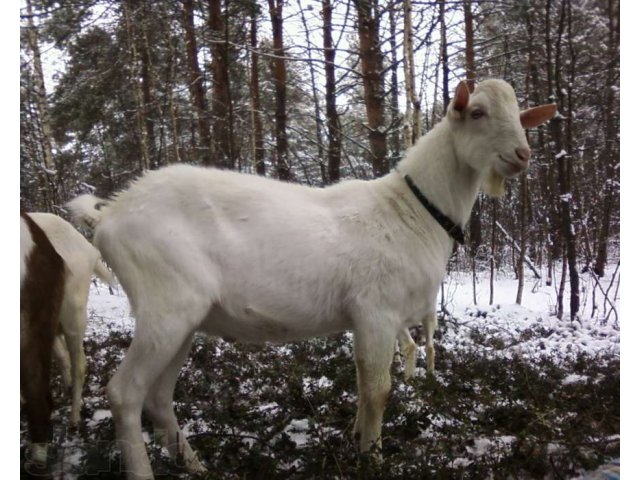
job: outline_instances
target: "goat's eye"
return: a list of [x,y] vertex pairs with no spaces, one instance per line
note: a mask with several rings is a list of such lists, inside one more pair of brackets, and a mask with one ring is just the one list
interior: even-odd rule
[[482,110],[478,109],[471,111],[471,118],[474,119],[478,119],[484,116],[484,112]]

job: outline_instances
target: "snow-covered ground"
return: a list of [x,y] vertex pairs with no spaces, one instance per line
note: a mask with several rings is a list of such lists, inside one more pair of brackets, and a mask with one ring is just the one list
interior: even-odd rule
[[[583,353],[591,358],[606,354],[620,355],[620,335],[619,300],[615,297],[617,277],[613,283],[608,277],[600,280],[601,288],[595,285],[595,280],[586,273],[582,275],[581,311],[579,321],[570,321],[568,317],[568,290],[565,294],[565,315],[559,320],[555,314],[557,292],[554,287],[527,277],[521,306],[515,304],[517,281],[507,274],[499,275],[494,284],[494,303],[489,305],[489,280],[486,274],[480,274],[476,286],[477,305],[474,305],[472,282],[469,274],[453,273],[445,279],[442,302],[448,314],[435,341],[448,352],[468,351],[492,359],[512,359],[516,357],[534,362],[544,357],[551,358],[559,364],[570,361]],[[91,286],[88,308],[89,322],[85,338],[97,340],[105,339],[115,332],[131,334],[136,326],[126,297],[121,289],[117,289],[111,294],[106,286],[97,283]],[[111,414],[105,407],[102,389],[88,381],[88,395],[84,398],[92,417],[86,421],[87,430],[91,430],[110,418]],[[470,462],[469,456],[481,456],[486,454],[488,442],[509,444],[515,438],[505,436],[488,439],[479,436],[467,449],[466,455],[452,459],[454,465],[463,468]],[[309,441],[309,418],[292,418],[283,430],[300,449]],[[70,472],[81,459],[83,440],[77,437],[66,438],[64,462],[57,471]],[[317,378],[303,377],[303,391],[316,391],[332,387],[332,380],[323,376]],[[208,428],[201,417],[185,421],[185,432],[203,432]],[[568,373],[561,382],[564,386],[587,381],[582,375]],[[275,403],[267,403],[257,406],[258,410],[270,413],[277,412],[282,407]],[[283,356],[290,354],[289,346],[281,346]],[[424,349],[420,341],[419,355],[424,360]],[[397,385],[398,389],[412,389],[411,385]],[[424,377],[425,371],[419,368],[417,374]],[[76,478],[73,474],[65,473],[65,478]],[[115,356],[121,356],[124,352],[118,351]],[[608,291],[608,301],[603,294]]]
[[[529,277],[526,281],[521,305],[516,305],[517,280],[506,276],[499,276],[494,286],[494,303],[489,305],[489,281],[486,274],[480,275],[476,287],[477,306],[473,301],[472,280],[468,274],[452,274],[445,280],[445,301],[451,304],[445,306],[453,318],[452,323],[453,329],[444,335],[443,340],[450,349],[467,348],[470,344],[476,349],[478,333],[487,338],[487,352],[510,359],[514,354],[527,358],[536,358],[542,356],[552,356],[559,360],[570,360],[581,352],[592,356],[607,352],[620,353],[620,341],[619,298],[614,299],[615,281],[608,294],[609,301],[604,297],[611,282],[610,278],[599,279],[601,290],[587,272],[582,277],[581,307],[578,321],[570,321],[568,284],[564,296],[564,314],[560,320],[556,316],[557,292],[555,286],[547,286],[541,281]],[[527,331],[531,332],[528,339],[523,342],[523,334]],[[474,342],[469,341],[469,332],[474,332]],[[494,348],[502,343],[504,348]]]

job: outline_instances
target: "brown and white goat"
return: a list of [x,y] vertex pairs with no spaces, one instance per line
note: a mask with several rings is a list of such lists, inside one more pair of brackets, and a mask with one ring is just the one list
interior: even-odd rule
[[47,446],[49,440],[52,403],[50,388],[50,378],[53,344],[58,325],[60,311],[63,299],[65,276],[65,265],[62,257],[58,254],[42,229],[26,213],[21,213],[20,244],[20,375],[21,390],[25,403],[31,447],[31,460],[38,464],[46,464]]
[[91,279],[94,274],[104,282],[111,285],[114,281],[112,274],[105,266],[97,249],[67,221],[56,215],[48,213],[28,213],[34,222],[44,231],[55,249],[64,260],[67,270],[64,285],[63,299],[59,315],[59,325],[53,352],[61,367],[65,384],[71,387],[72,400],[70,423],[73,427],[79,423],[86,364],[83,342],[87,320],[87,304]]

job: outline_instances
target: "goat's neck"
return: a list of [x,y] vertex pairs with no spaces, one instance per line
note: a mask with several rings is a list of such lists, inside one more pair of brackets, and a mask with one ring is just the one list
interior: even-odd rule
[[454,150],[453,141],[448,120],[445,119],[419,140],[407,153],[406,157],[398,165],[397,169],[402,177],[407,174],[411,176],[417,186],[432,203],[453,221],[464,227],[469,219],[473,205],[477,197],[480,187],[480,177],[478,173],[467,165],[458,160]]

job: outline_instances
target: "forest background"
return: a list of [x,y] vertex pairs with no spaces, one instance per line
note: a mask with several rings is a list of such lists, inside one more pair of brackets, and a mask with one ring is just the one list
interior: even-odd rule
[[[20,29],[11,39],[20,39],[20,128],[6,143],[13,145],[19,136],[19,155],[20,207],[29,211],[49,211],[65,216],[64,201],[89,191],[105,197],[123,188],[145,170],[180,162],[221,167],[320,187],[348,178],[374,178],[390,171],[409,146],[439,120],[459,79],[504,78],[514,86],[522,107],[555,101],[560,113],[551,123],[528,133],[534,156],[528,173],[509,183],[504,199],[479,198],[467,230],[468,246],[456,248],[450,268],[475,274],[488,273],[492,286],[495,272],[509,272],[521,282],[514,301],[521,302],[526,272],[557,288],[556,316],[576,318],[588,292],[581,288],[580,275],[606,279],[618,291],[621,252],[620,177],[621,166],[620,39],[621,6],[619,0],[342,1],[257,1],[185,0],[181,1],[21,0]],[[635,99],[625,97],[623,108],[632,109]],[[12,193],[17,172],[7,175]],[[6,102],[18,101],[13,90]]]
[[[83,192],[112,195],[146,170],[180,162],[222,167],[321,187],[348,178],[373,178],[389,172],[413,143],[440,119],[458,80],[500,77],[514,85],[523,107],[557,101],[560,112],[548,125],[528,133],[536,155],[528,174],[509,184],[505,199],[479,198],[468,227],[469,246],[453,255],[463,268],[492,271],[510,267],[521,281],[516,302],[521,301],[525,267],[548,284],[558,284],[557,317],[568,311],[574,319],[580,307],[580,272],[591,271],[596,278],[619,266],[619,151],[619,4],[617,0],[437,1],[256,1],[186,0],[180,2],[91,0],[68,2],[25,0],[21,9],[20,146],[20,196],[22,209],[64,214],[63,202]],[[563,303],[565,287],[571,291],[569,306]]]

